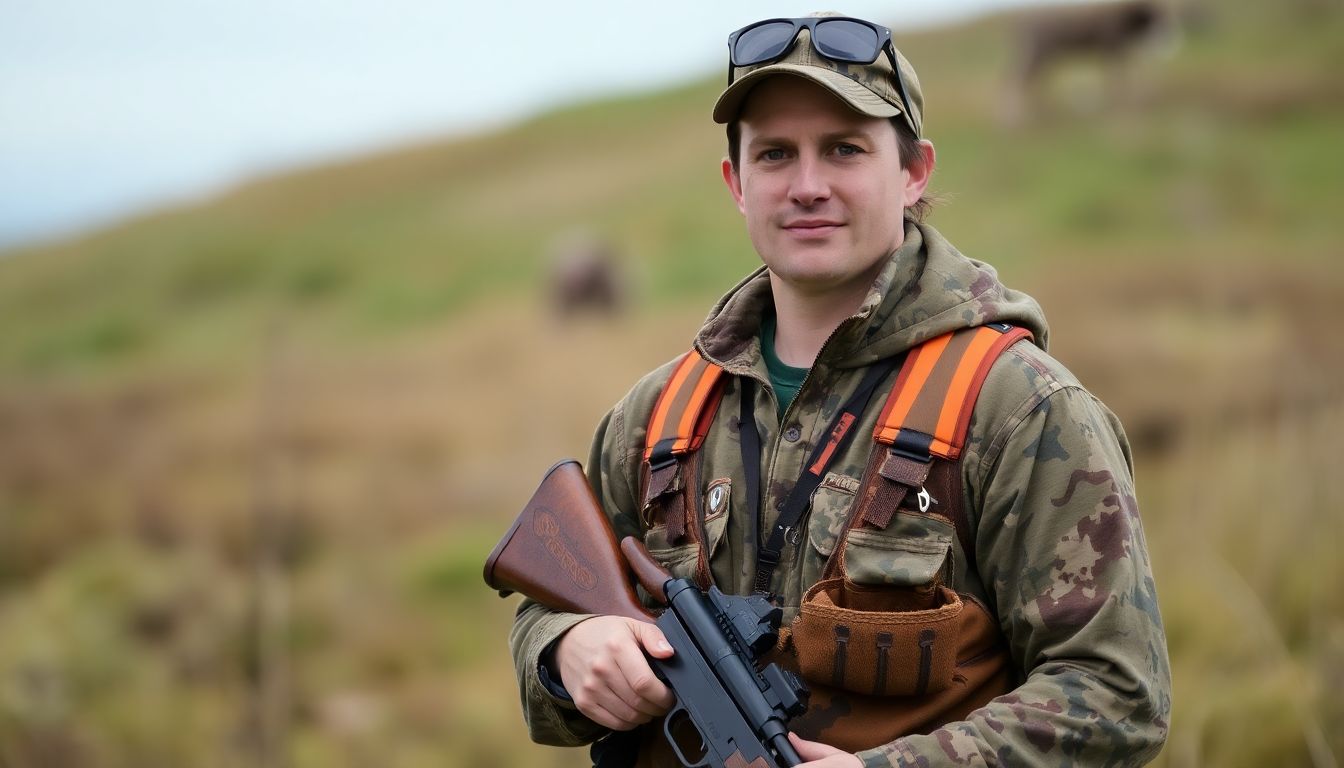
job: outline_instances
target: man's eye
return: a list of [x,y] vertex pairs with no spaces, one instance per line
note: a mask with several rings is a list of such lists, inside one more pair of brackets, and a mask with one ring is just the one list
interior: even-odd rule
[[786,153],[781,149],[769,149],[761,153],[760,158],[764,161],[779,161],[785,159]]
[[841,156],[852,156],[862,153],[861,149],[851,144],[841,144],[836,147],[836,153]]

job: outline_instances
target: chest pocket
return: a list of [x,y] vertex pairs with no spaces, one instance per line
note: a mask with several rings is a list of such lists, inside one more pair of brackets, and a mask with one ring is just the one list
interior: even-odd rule
[[[702,543],[683,536],[682,542],[675,545],[670,544],[667,524],[652,525],[646,532],[644,542],[651,556],[666,568],[674,578],[694,579],[697,571]],[[726,532],[731,496],[731,480],[721,479],[711,483],[702,495],[701,501],[705,516],[702,532],[706,561],[711,561],[720,547]]]
[[847,532],[842,555],[842,572],[848,582],[854,585],[922,589],[931,589],[935,583],[953,584],[953,540],[956,532],[950,523],[940,518],[901,511],[895,514],[890,526],[884,531],[857,528]]
[[807,527],[807,549],[803,552],[797,580],[798,587],[793,600],[785,600],[794,604],[806,589],[819,580],[827,562],[832,555],[852,509],[856,493],[860,485],[859,481],[846,475],[828,473],[821,484],[812,494]]

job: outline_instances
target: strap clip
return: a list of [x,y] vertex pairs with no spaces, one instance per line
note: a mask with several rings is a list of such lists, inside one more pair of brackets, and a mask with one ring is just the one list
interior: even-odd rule
[[928,511],[934,501],[931,496],[925,488],[921,486],[916,497],[918,508],[921,513],[924,513]]
[[649,463],[651,471],[656,472],[676,464],[676,457],[672,450],[673,446],[675,442],[675,438],[668,438],[658,442],[653,448],[650,454]]

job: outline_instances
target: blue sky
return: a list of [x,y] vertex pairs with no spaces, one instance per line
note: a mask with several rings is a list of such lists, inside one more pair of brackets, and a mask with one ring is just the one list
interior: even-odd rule
[[[405,141],[486,128],[579,98],[670,84],[722,70],[727,32],[759,17],[804,15],[818,7],[798,2],[738,0],[681,4],[593,2],[543,3],[508,0],[470,4],[416,0],[234,0],[225,3],[202,0],[45,0],[23,3],[12,0],[0,6],[0,246],[62,236],[158,206],[212,194],[257,174],[370,151]],[[943,0],[938,4],[856,0],[837,7],[847,13],[888,23],[896,32],[1010,4],[1015,0]]]

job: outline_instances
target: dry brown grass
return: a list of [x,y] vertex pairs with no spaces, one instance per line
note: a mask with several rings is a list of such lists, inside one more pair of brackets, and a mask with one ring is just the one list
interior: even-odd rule
[[[229,380],[126,382],[108,388],[2,392],[0,417],[10,438],[0,449],[0,494],[18,510],[2,540],[6,612],[45,611],[20,642],[0,649],[0,671],[36,680],[0,716],[5,765],[130,765],[155,757],[189,765],[216,751],[219,765],[256,764],[254,707],[259,677],[275,678],[288,703],[279,749],[297,765],[581,765],[584,754],[525,745],[503,641],[513,603],[495,599],[479,582],[480,559],[547,466],[562,455],[583,457],[592,426],[638,375],[685,349],[702,309],[556,327],[531,304],[483,307],[459,324],[378,348],[328,353],[281,327],[253,368]],[[1344,443],[1343,354],[1329,327],[1344,290],[1330,273],[1188,267],[1053,276],[1036,287],[1056,326],[1056,353],[1125,418],[1136,439],[1141,497],[1173,653],[1177,706],[1165,765],[1333,764],[1344,719],[1334,695],[1344,675],[1344,571],[1338,552],[1344,501],[1331,475]],[[255,572],[259,550],[273,553],[279,581],[267,589],[278,610],[258,624]],[[99,644],[52,636],[79,611]],[[67,690],[40,722],[37,691]],[[1083,280],[1106,290],[1081,298],[1073,288]],[[261,510],[274,522],[259,539]],[[257,667],[263,646],[277,656]],[[141,702],[129,714],[117,701]]]

